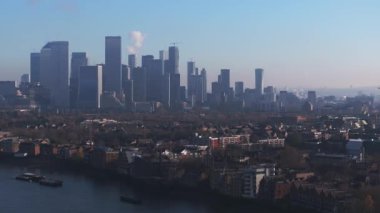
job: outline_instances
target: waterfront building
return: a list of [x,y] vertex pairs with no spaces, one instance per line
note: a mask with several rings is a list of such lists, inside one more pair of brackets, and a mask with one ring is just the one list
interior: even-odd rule
[[19,140],[17,137],[12,137],[8,138],[5,138],[1,140],[0,141],[0,152],[8,154],[13,154],[18,152],[19,150],[20,141]]
[[19,153],[26,153],[28,157],[29,156],[36,156],[40,155],[40,145],[39,143],[31,142],[23,142],[19,144]]
[[274,176],[276,173],[275,164],[258,164],[260,165],[255,165],[248,168],[242,170],[242,197],[250,199],[254,199],[258,197],[259,189],[260,191],[260,183],[263,178],[269,176]]

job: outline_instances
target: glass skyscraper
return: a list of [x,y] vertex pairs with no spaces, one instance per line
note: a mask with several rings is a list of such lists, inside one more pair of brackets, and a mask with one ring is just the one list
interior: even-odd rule
[[40,57],[40,81],[41,85],[49,91],[50,95],[50,105],[59,108],[65,108],[69,107],[69,93],[68,74],[69,70],[68,68],[69,64],[68,60],[69,54],[69,43],[66,41],[56,41],[47,43],[41,50]]
[[122,55],[121,46],[121,37],[119,36],[107,36],[105,39],[105,59],[104,82],[104,91],[111,92],[115,92],[117,97],[120,99],[122,96],[122,72],[121,53]]

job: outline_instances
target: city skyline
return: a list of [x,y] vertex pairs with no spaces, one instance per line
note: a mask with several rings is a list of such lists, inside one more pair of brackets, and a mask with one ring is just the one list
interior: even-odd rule
[[[7,30],[2,35],[2,45],[7,51],[0,52],[0,80],[18,80],[22,73],[29,73],[29,60],[31,52],[39,52],[39,48],[49,41],[65,40],[70,42],[69,52],[87,52],[90,65],[105,63],[104,52],[104,37],[110,35],[122,36],[122,62],[127,65],[128,51],[137,51],[139,61],[141,55],[153,54],[158,58],[158,52],[176,41],[181,51],[179,70],[182,76],[180,85],[186,85],[187,61],[194,60],[200,69],[205,68],[208,72],[209,82],[215,81],[220,70],[225,68],[231,70],[231,84],[242,79],[246,88],[254,88],[254,69],[260,67],[265,70],[265,85],[273,85],[277,87],[315,87],[343,88],[379,85],[380,79],[375,76],[380,67],[375,54],[380,45],[376,41],[380,34],[379,30],[375,28],[380,5],[377,1],[343,1],[311,3],[296,1],[284,1],[280,3],[255,1],[242,1],[238,3],[230,1],[218,1],[218,11],[213,8],[214,1],[206,2],[196,1],[171,4],[167,1],[152,2],[140,1],[114,1],[112,5],[102,1],[61,1],[27,0],[25,1],[4,1],[0,3],[3,8],[10,8],[1,15],[2,24]],[[114,13],[98,14],[99,10],[106,6]],[[144,6],[146,13],[137,12],[128,8],[140,8]],[[161,17],[153,21],[154,17]]]

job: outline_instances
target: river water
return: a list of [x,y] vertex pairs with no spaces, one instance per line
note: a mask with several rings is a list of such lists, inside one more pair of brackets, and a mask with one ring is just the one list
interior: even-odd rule
[[[55,171],[48,169],[33,169],[21,166],[9,165],[0,164],[0,212],[9,213],[15,212],[42,213],[81,213],[92,212],[90,213],[145,212],[179,212],[183,213],[192,212],[254,212],[276,212],[272,210],[271,211],[244,203],[225,202],[225,200],[217,196],[208,195],[194,192],[188,193],[182,191],[165,189],[160,190],[149,187],[142,187],[119,180],[111,180],[104,178],[96,178],[70,171]],[[32,183],[15,180],[15,176],[25,172],[35,172],[48,177],[59,179],[64,181],[63,187],[55,188],[40,185],[36,183]],[[119,199],[121,194],[125,194],[142,200],[142,204],[138,205],[122,202]]]

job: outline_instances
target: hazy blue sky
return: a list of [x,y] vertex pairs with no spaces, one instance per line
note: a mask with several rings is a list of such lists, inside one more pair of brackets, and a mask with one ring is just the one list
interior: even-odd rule
[[243,79],[248,87],[254,87],[253,69],[259,67],[265,68],[264,81],[266,85],[302,87],[326,87],[373,86],[380,85],[380,0],[133,0],[0,0],[0,7],[0,80],[17,80],[20,74],[29,72],[29,53],[35,51],[39,51],[46,42],[56,40],[66,40],[70,42],[70,51],[86,51],[92,64],[104,62],[104,35],[123,35],[123,61],[127,61],[127,49],[129,42],[129,31],[141,31],[145,38],[139,54],[154,54],[157,58],[159,49],[167,49],[171,42],[179,42],[181,82],[185,82],[186,62],[191,59],[196,60],[197,66],[207,68],[209,82],[214,81],[221,68],[231,68],[231,85],[236,80]]

